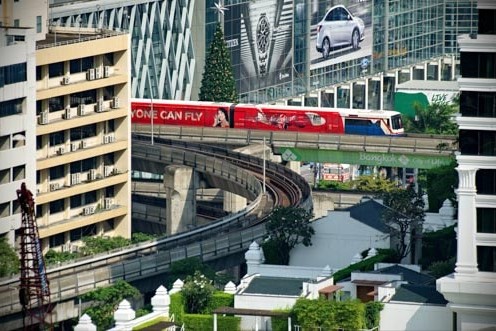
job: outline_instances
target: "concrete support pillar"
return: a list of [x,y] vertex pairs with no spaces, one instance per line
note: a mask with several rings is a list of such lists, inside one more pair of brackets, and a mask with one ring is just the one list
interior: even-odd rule
[[475,178],[477,169],[469,167],[460,166],[456,168],[459,174],[459,187],[457,191],[459,205],[464,207],[459,209],[458,220],[458,227],[457,232],[458,240],[457,261],[455,271],[455,277],[458,278],[468,277],[472,278],[474,273],[478,273],[477,263],[475,238],[476,230],[476,222],[477,218],[476,211],[476,193]]
[[164,184],[167,195],[167,210],[166,214],[167,218],[166,231],[167,235],[170,235],[185,231],[190,227],[196,225],[196,190],[199,184],[199,176],[192,168],[180,166],[169,166],[165,168],[164,179]]
[[243,197],[227,191],[224,191],[224,196],[223,209],[227,212],[231,213],[235,213],[247,207],[247,199]]
[[301,174],[301,162],[299,161],[288,161],[286,165],[286,167],[290,169],[299,174]]

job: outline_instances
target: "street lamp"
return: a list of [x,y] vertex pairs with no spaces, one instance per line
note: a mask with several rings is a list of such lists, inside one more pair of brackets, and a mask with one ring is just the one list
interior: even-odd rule
[[154,145],[154,116],[153,97],[153,90],[151,82],[150,71],[151,70],[148,70],[147,75],[150,88],[150,93],[151,107],[150,111],[151,123],[151,145]]

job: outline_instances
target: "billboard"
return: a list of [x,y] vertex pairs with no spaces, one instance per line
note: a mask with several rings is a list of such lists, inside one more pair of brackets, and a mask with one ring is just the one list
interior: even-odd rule
[[311,15],[310,52],[310,70],[356,59],[361,59],[361,65],[363,70],[367,70],[369,65],[372,54],[373,37],[372,24],[372,12],[373,0],[311,0]]
[[227,9],[224,13],[224,34],[227,45],[232,55],[232,61],[238,93],[242,94],[251,91],[290,82],[292,78],[293,55],[292,46],[293,24],[293,0],[249,0],[230,5],[226,4]]

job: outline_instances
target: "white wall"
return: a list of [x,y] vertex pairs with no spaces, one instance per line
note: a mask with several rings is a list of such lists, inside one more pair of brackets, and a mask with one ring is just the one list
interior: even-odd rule
[[299,266],[320,267],[328,265],[334,270],[344,268],[350,264],[354,255],[372,247],[377,248],[389,248],[389,238],[385,239],[385,234],[351,218],[348,211],[333,211],[327,216],[317,220],[312,223],[316,233],[312,237],[312,246],[306,247],[300,244],[291,251],[290,265],[295,266]]
[[411,304],[396,302],[392,302],[384,304],[384,308],[381,312],[379,329],[382,331],[423,331],[441,331],[452,330],[452,312],[445,306],[421,304]]

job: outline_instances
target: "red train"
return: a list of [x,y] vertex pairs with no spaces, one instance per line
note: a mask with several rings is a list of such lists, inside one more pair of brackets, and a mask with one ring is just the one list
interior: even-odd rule
[[241,104],[210,102],[161,100],[139,99],[131,99],[132,122],[138,124],[151,124],[151,116],[153,112],[153,125],[172,125],[235,128],[265,130],[281,130],[318,133],[378,135],[404,135],[400,113],[391,111],[356,110],[290,106]]

